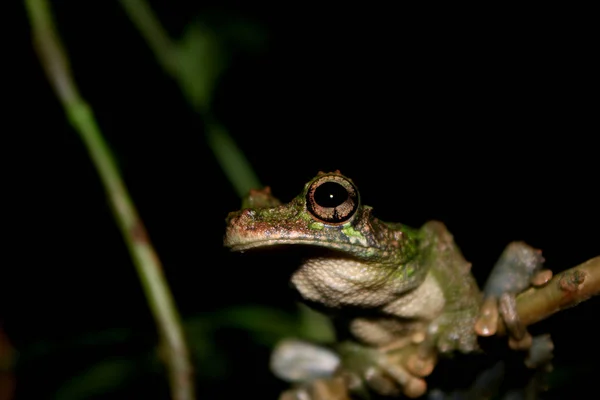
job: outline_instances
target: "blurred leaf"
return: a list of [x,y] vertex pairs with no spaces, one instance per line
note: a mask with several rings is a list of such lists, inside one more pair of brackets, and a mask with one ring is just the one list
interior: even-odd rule
[[326,343],[335,341],[335,334],[333,326],[330,319],[323,314],[316,311],[301,303],[299,304],[300,318],[300,330],[302,338],[319,343]]
[[582,377],[590,376],[590,378],[596,373],[594,372],[596,365],[591,362],[589,363],[569,364],[559,365],[554,367],[548,376],[548,381],[552,389],[561,388],[568,388],[575,381],[582,380]]
[[222,310],[216,314],[209,316],[198,316],[187,321],[187,326],[191,335],[192,342],[202,337],[202,330],[207,329],[213,330],[210,335],[218,329],[227,328],[234,328],[246,331],[257,342],[267,346],[272,346],[281,338],[293,335],[297,335],[298,327],[298,319],[286,312],[267,307],[257,306],[241,306]]
[[57,392],[56,399],[63,400],[77,400],[90,398],[91,396],[102,394],[119,389],[119,386],[134,376],[136,363],[131,360],[119,358],[102,361],[93,365],[79,375],[74,377],[65,383]]
[[188,25],[186,30],[177,47],[179,73],[177,77],[182,91],[193,108],[202,115],[205,121],[207,141],[232,185],[240,197],[245,196],[250,190],[262,187],[250,164],[243,153],[224,127],[213,119],[211,112],[211,103],[214,91],[220,76],[229,61],[230,56],[212,30],[199,22],[195,22]]
[[208,113],[215,86],[227,62],[225,54],[219,41],[211,30],[200,23],[196,22],[188,25],[184,34],[178,43],[179,79],[181,88],[195,109],[203,113]]
[[23,364],[39,358],[57,356],[65,352],[78,352],[85,351],[86,348],[91,348],[99,346],[103,346],[108,348],[122,344],[127,344],[139,339],[133,329],[122,328],[109,329],[91,332],[87,334],[71,338],[67,341],[47,340],[39,340],[19,351],[19,363]]
[[227,358],[224,350],[215,345],[214,337],[218,328],[217,324],[214,323],[211,316],[204,316],[200,317],[189,318],[184,321],[184,324],[191,353],[197,367],[195,372],[198,376],[215,378],[216,377],[222,377],[227,375]]
[[257,189],[263,187],[255,173],[251,165],[239,147],[228,133],[225,128],[218,124],[209,124],[207,131],[207,141],[213,152],[217,158],[223,170],[240,198],[242,198],[249,193],[250,189]]
[[256,342],[272,348],[281,338],[295,337],[320,342],[333,341],[333,330],[328,318],[302,305],[300,314],[294,314],[273,308],[257,305],[246,305],[222,310],[215,314],[190,318],[186,322],[186,327],[191,340],[197,344],[203,340],[208,343],[212,343],[210,336],[217,330],[225,327],[238,329],[246,331]]

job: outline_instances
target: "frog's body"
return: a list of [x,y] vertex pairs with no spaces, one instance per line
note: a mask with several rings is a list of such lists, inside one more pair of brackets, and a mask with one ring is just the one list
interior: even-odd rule
[[[443,223],[431,221],[417,231],[400,224],[385,223],[372,216],[371,208],[361,204],[358,192],[352,181],[337,172],[321,173],[306,184],[301,194],[287,204],[281,204],[269,194],[271,190],[253,191],[245,203],[252,206],[229,214],[224,244],[236,251],[279,245],[301,245],[318,247],[326,250],[304,260],[292,275],[291,282],[305,301],[333,314],[341,338],[350,338],[353,343],[350,349],[365,348],[365,355],[359,363],[374,365],[386,375],[404,387],[417,386],[416,395],[425,384],[418,378],[429,373],[431,368],[411,368],[406,358],[397,356],[398,349],[418,349],[422,360],[435,360],[436,349],[442,352],[457,350],[468,352],[478,349],[474,327],[481,302],[481,295],[467,263]],[[382,392],[394,392],[378,376],[372,384]],[[374,373],[368,365],[359,367],[363,376]],[[350,358],[346,365],[356,365]]]
[[[416,233],[417,255],[406,263],[390,266],[358,260],[342,255],[305,259],[292,276],[291,282],[305,300],[325,307],[335,314],[336,310],[351,310],[342,314],[352,316],[347,319],[349,333],[359,341],[375,346],[387,346],[397,340],[427,329],[432,322],[439,318],[460,317],[455,322],[471,333],[481,301],[477,286],[470,272],[470,266],[461,255],[454,243],[452,237],[441,223],[433,221],[427,223]],[[455,332],[438,343],[443,351],[458,349],[471,352],[477,346],[474,333],[459,335]]]

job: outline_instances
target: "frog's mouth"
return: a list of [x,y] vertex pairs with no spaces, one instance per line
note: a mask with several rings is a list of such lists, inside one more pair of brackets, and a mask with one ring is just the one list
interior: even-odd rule
[[225,243],[225,245],[235,252],[242,252],[248,250],[255,250],[264,248],[281,247],[287,247],[299,245],[309,247],[318,247],[338,249],[343,251],[352,246],[357,246],[346,243],[341,243],[329,241],[315,241],[310,239],[294,238],[296,239],[282,238],[278,238],[276,239],[270,239],[258,240],[247,242],[243,242],[232,244]]
[[[364,257],[360,257],[341,245],[333,246],[330,244],[316,243],[306,240],[296,240],[292,241],[288,240],[275,241],[272,240],[268,241],[263,241],[229,247],[232,252],[251,254],[260,257],[273,257],[277,258],[282,257],[291,259],[302,260],[317,258],[327,258],[350,259],[360,261],[364,261]],[[295,263],[290,264],[295,266]]]
[[240,252],[260,248],[267,248],[284,245],[292,246],[301,245],[324,248],[339,251],[359,260],[368,261],[386,259],[397,261],[404,256],[401,243],[403,239],[401,232],[397,234],[385,225],[374,221],[365,222],[361,220],[339,225],[322,224],[293,215],[288,217],[283,222],[278,221],[285,216],[277,216],[279,220],[274,222],[267,219],[256,211],[248,209],[229,216],[224,241],[224,245],[233,251]]
[[327,256],[334,256],[340,258],[350,258],[358,260],[368,261],[381,256],[379,249],[372,247],[368,247],[355,243],[322,240],[316,241],[309,238],[270,238],[265,239],[228,243],[226,238],[225,244],[231,251],[238,252],[249,252],[256,253],[273,252],[277,253],[282,252],[294,252],[304,257]]

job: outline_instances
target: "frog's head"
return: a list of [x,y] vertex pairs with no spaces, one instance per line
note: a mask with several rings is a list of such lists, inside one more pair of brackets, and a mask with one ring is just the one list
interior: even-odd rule
[[288,204],[282,204],[272,196],[269,188],[252,191],[244,201],[242,210],[230,213],[227,218],[227,227],[224,244],[234,251],[239,251],[270,246],[287,245],[298,245],[317,246],[339,252],[364,261],[391,262],[407,261],[415,254],[415,242],[397,225],[387,224],[372,216],[372,208],[361,204],[359,193],[353,181],[336,171],[329,173],[321,172],[306,184],[302,192]]

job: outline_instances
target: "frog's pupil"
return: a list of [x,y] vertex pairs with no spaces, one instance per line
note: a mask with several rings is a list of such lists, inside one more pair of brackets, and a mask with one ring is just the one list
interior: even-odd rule
[[319,206],[324,207],[329,207],[333,208],[338,206],[344,203],[348,199],[349,195],[347,190],[341,185],[337,183],[333,182],[325,182],[316,189],[314,193],[314,200]]

